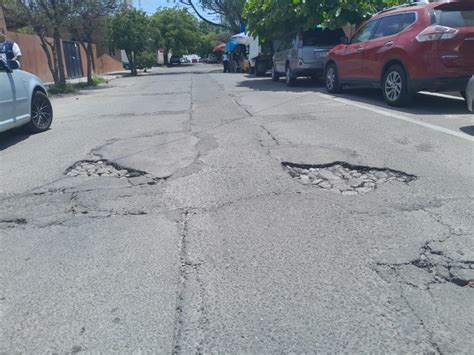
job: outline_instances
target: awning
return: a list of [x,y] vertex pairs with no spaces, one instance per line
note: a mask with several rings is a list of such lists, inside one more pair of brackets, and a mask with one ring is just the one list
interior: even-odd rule
[[248,35],[247,35],[243,32],[238,34],[237,34],[231,37],[231,41],[233,41],[243,45],[249,45],[249,43],[250,39]]
[[223,44],[220,44],[215,47],[214,46],[213,52],[224,52],[225,48],[226,48],[226,44],[225,43],[221,43]]
[[235,51],[233,50],[241,44],[233,41],[231,41],[226,44],[225,50],[227,53]]

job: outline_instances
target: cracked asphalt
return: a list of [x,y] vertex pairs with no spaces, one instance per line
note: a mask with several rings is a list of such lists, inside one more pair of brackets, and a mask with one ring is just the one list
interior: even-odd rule
[[[55,121],[51,131],[29,137],[18,130],[0,134],[0,353],[176,353],[472,353],[474,346],[474,288],[473,191],[473,119],[462,100],[420,95],[414,107],[397,110],[385,108],[378,92],[353,91],[336,98],[325,94],[320,84],[304,81],[291,89],[268,78],[250,78],[243,74],[222,74],[219,66],[199,65],[157,70],[137,78],[126,77],[81,94],[54,99]],[[295,166],[332,166],[336,161],[348,166],[400,172],[417,178],[409,183],[386,182],[365,194],[347,196],[296,181],[283,163]]]

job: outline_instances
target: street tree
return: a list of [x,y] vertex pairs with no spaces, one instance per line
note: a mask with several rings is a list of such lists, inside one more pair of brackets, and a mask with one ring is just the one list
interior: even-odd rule
[[185,9],[164,8],[166,9],[160,9],[151,17],[151,24],[152,32],[157,33],[156,37],[159,37],[160,42],[165,54],[164,56],[165,64],[168,64],[168,54],[171,49],[173,55],[180,56],[194,50],[201,39],[201,33],[199,29],[199,21]]
[[132,75],[137,75],[136,61],[140,54],[149,49],[153,39],[150,35],[150,20],[145,12],[132,8],[124,8],[112,18],[110,20],[108,26],[108,42],[111,47],[123,50],[126,52],[129,62]]
[[[332,29],[344,27],[344,29],[353,27],[383,8],[401,3],[403,0],[347,0],[343,1],[337,0],[248,0],[245,7],[244,16],[247,22],[248,27],[251,33],[258,36],[263,39],[277,39],[297,32],[301,30],[305,30],[319,26]],[[347,36],[351,34],[346,31]]]
[[[68,20],[72,15],[74,2],[69,0],[10,0],[3,4],[8,10],[14,13],[20,18],[24,19],[38,36],[41,42],[41,46],[46,56],[49,68],[55,83],[61,85],[66,85],[65,65],[62,54],[61,35],[65,28]],[[52,40],[47,38],[52,36]]]
[[103,30],[105,26],[108,17],[112,16],[120,7],[123,1],[117,0],[83,0],[74,2],[73,10],[73,14],[68,21],[68,29],[71,34],[81,45],[86,53],[87,69],[87,79],[89,84],[92,84],[93,80],[94,57],[92,44],[104,41],[105,34]]
[[[230,30],[235,33],[239,31],[243,22],[243,12],[246,0],[177,0],[182,4],[192,9],[202,21],[203,21],[214,26],[221,27]],[[209,17],[215,17],[219,20],[214,21],[209,19]]]

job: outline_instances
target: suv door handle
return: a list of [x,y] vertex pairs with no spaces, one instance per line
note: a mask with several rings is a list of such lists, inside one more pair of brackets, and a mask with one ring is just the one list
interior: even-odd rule
[[384,46],[389,47],[393,45],[395,43],[392,41],[388,41],[390,42],[386,42],[384,45]]
[[362,52],[363,51],[363,47],[359,47],[357,50],[357,52]]

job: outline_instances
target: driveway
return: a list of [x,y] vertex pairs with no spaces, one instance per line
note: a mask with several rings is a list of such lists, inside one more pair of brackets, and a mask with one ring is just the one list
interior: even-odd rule
[[241,74],[223,74],[219,65],[196,65],[177,68],[162,68],[136,78],[127,77],[81,94],[53,99],[55,118],[51,131],[30,137],[17,130],[0,134],[0,353],[35,352],[74,353],[85,352],[230,353],[308,353],[363,352],[470,353],[474,345],[474,290],[468,283],[474,279],[473,202],[473,115],[467,112],[464,100],[420,94],[413,107],[402,109],[387,108],[378,92],[351,91],[338,96],[327,95],[320,85],[304,81],[293,89],[267,78],[254,78]]

